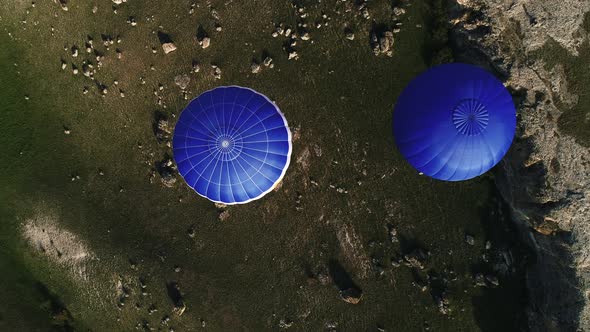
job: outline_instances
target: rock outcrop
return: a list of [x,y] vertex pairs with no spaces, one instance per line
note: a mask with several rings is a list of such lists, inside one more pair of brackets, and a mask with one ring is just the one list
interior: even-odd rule
[[497,187],[513,210],[513,218],[522,230],[522,238],[536,251],[536,259],[531,264],[527,274],[530,303],[527,311],[529,328],[533,331],[565,331],[590,330],[590,304],[588,300],[590,273],[590,150],[577,142],[575,138],[561,132],[557,121],[569,106],[576,105],[578,100],[565,73],[564,66],[557,62],[552,68],[538,51],[549,41],[557,43],[572,56],[577,56],[582,44],[588,42],[589,34],[582,26],[590,8],[590,1],[566,0],[559,1],[547,0],[452,0],[449,7],[452,25],[451,42],[457,60],[484,66],[502,78],[514,97],[518,111],[518,128],[513,146],[500,166],[496,176]]

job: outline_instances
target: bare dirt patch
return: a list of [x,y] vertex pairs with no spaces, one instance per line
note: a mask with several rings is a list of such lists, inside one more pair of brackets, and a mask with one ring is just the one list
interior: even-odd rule
[[336,234],[343,254],[347,262],[357,270],[358,270],[358,276],[362,279],[367,277],[371,268],[369,257],[366,254],[364,249],[363,242],[359,234],[355,231],[353,226],[347,223],[339,226]]
[[39,215],[25,221],[22,227],[23,236],[36,251],[44,256],[52,262],[64,267],[67,267],[74,277],[84,280],[88,280],[87,264],[94,256],[83,241],[76,235],[62,228],[57,222],[57,217],[49,215]]

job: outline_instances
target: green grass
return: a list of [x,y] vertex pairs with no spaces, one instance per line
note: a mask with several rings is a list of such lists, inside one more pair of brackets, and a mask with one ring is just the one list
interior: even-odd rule
[[[20,198],[26,187],[32,188],[38,171],[44,168],[45,160],[49,159],[50,151],[45,150],[47,133],[44,129],[53,120],[36,111],[40,108],[30,105],[40,105],[34,101],[26,101],[23,93],[25,83],[21,77],[22,69],[13,64],[18,61],[19,50],[8,46],[15,46],[3,33],[0,38],[0,43],[5,46],[0,51],[0,85],[3,89],[0,93],[0,127],[2,131],[0,138],[3,156],[0,160],[0,167],[11,174],[0,178],[0,217],[0,271],[2,271],[2,281],[0,285],[0,330],[36,331],[59,330],[66,324],[53,318],[62,310],[59,299],[45,288],[44,284],[23,264],[22,244],[16,231],[18,227],[12,205]],[[41,145],[45,149],[38,149],[36,145]]]
[[[183,331],[200,325],[203,318],[211,330],[276,330],[280,319],[292,319],[296,330],[321,330],[327,321],[337,321],[343,330],[371,330],[379,324],[389,329],[422,330],[425,321],[436,330],[469,331],[479,328],[471,300],[482,292],[472,287],[471,267],[479,262],[485,236],[481,217],[490,209],[490,180],[486,177],[463,183],[442,183],[418,176],[396,151],[391,133],[391,112],[397,96],[408,82],[431,63],[446,59],[433,54],[445,49],[441,42],[428,46],[432,33],[415,25],[440,27],[440,23],[429,16],[430,6],[414,2],[403,19],[403,30],[396,38],[394,58],[375,57],[368,45],[370,21],[348,14],[336,15],[335,8],[344,13],[344,3],[331,1],[309,7],[311,25],[323,10],[332,17],[329,27],[311,31],[314,44],[298,41],[299,61],[289,61],[282,47],[284,39],[270,37],[275,23],[297,24],[289,1],[257,1],[242,2],[211,1],[220,14],[223,32],[214,32],[209,11],[203,4],[189,17],[190,1],[176,1],[165,6],[158,1],[130,1],[113,14],[110,1],[97,3],[98,13],[92,14],[92,3],[71,2],[67,13],[51,2],[38,3],[36,7],[15,2],[0,8],[0,28],[6,28],[20,40],[7,40],[3,51],[1,84],[4,88],[0,114],[1,142],[6,148],[1,166],[10,172],[0,189],[6,219],[7,257],[29,278],[31,285],[11,290],[13,296],[30,291],[39,280],[71,311],[74,326],[89,326],[95,330],[128,331],[144,319],[156,327],[173,306],[166,294],[166,282],[177,281],[181,286],[189,309],[181,318],[173,317],[171,325]],[[193,58],[201,63],[201,73],[191,74],[190,97],[218,85],[248,85],[275,100],[293,128],[300,128],[301,138],[294,143],[294,158],[281,189],[254,203],[230,208],[230,221],[219,223],[217,209],[181,183],[170,190],[148,180],[156,162],[171,150],[157,143],[152,131],[153,112],[159,110],[175,118],[186,104],[173,82],[174,75],[189,72]],[[31,250],[18,235],[18,223],[36,212],[39,205],[59,216],[59,225],[82,237],[100,260],[90,263],[93,274],[90,283],[81,283]],[[394,223],[403,236],[430,249],[429,268],[439,272],[451,267],[459,278],[448,287],[453,313],[450,318],[439,314],[429,294],[410,285],[413,278],[408,268],[389,268],[389,258],[400,253],[399,245],[388,243],[386,223]],[[365,293],[362,303],[356,307],[340,301],[336,288],[308,283],[305,269],[326,266],[331,259],[339,259]],[[100,97],[92,80],[60,70],[60,59],[73,60],[63,48],[74,43],[82,50],[77,64],[87,57],[82,44],[92,34],[98,49],[107,54],[96,81],[110,86],[108,96]],[[362,240],[367,255],[379,257],[386,268],[386,277],[363,276],[363,269],[341,251],[336,234],[343,225],[350,225]],[[376,22],[391,24],[390,1],[372,1],[369,8]],[[107,52],[101,44],[100,34],[122,35],[123,60],[116,60],[113,47]],[[123,311],[116,308],[115,280],[121,275],[132,292]],[[250,62],[266,52],[274,58],[275,67],[256,75],[250,74]],[[164,56],[154,31],[168,32],[178,47],[176,52]],[[212,47],[202,51],[193,40],[200,23],[212,37]],[[295,161],[305,149],[311,149],[310,168],[305,169]],[[162,82],[165,108],[157,106],[153,90]],[[209,73],[211,62],[223,68],[222,80],[216,82]],[[464,244],[465,231],[474,234],[478,241],[475,249]],[[354,42],[344,39],[344,25],[352,27],[356,35]],[[138,278],[145,278],[150,295],[140,295]],[[112,80],[118,79],[127,98],[120,98]],[[138,27],[128,26],[125,21],[131,14],[138,19]],[[347,188],[349,195],[338,194],[329,184]],[[302,212],[295,209],[297,193],[302,193]],[[152,316],[146,311],[152,303],[160,310]],[[185,234],[193,226],[197,234],[193,240]],[[314,146],[321,146],[322,156],[314,155]],[[71,135],[63,135],[63,125],[71,129]],[[88,95],[81,94],[84,86],[91,87]],[[32,290],[29,303],[38,303]],[[81,176],[79,181],[70,181],[72,174]],[[146,78],[146,85],[140,85],[139,76]],[[130,268],[129,260],[136,262],[137,269]],[[310,184],[310,177],[319,183],[318,187]],[[178,263],[183,272],[172,271]],[[15,311],[30,312],[26,306]],[[26,25],[16,21],[26,17]]]

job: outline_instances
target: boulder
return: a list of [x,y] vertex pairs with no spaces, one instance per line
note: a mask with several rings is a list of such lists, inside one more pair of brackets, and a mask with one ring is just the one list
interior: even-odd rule
[[473,246],[475,245],[475,239],[472,235],[466,234],[465,237],[465,241],[468,245]]
[[410,253],[403,256],[404,260],[406,264],[410,267],[416,268],[421,270],[424,269],[426,260],[428,255],[427,254],[424,250],[418,248],[414,250]]
[[353,287],[340,291],[340,296],[342,300],[348,303],[353,304],[358,304],[361,300],[362,296],[362,292],[358,289]]
[[382,54],[391,57],[393,56],[394,34],[393,32],[388,30],[384,31],[376,31],[375,29],[371,31],[370,40],[370,44],[372,48],[375,55],[380,55]]
[[264,60],[263,62],[264,66],[269,67],[273,68],[272,67],[272,63],[273,59],[271,57],[267,56]]
[[251,72],[254,74],[256,74],[260,72],[261,70],[261,65],[255,62],[254,61],[251,65]]
[[169,54],[171,52],[175,51],[177,48],[174,43],[170,42],[166,43],[163,43],[162,46],[163,50],[165,54]]
[[210,45],[211,41],[209,37],[204,37],[199,41],[199,45],[204,49],[208,48]]

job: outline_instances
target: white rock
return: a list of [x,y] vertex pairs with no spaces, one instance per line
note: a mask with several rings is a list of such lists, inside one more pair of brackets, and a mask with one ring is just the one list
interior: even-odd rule
[[204,37],[200,42],[201,47],[204,49],[208,48],[210,45],[211,41],[209,37]]
[[169,54],[169,53],[174,51],[178,48],[173,44],[175,43],[170,42],[168,43],[161,44],[165,54]]
[[254,74],[256,74],[260,72],[261,71],[261,67],[260,64],[256,63],[252,63],[251,66],[251,72]]
[[402,8],[398,7],[394,7],[393,11],[394,13],[394,15],[399,16],[405,14],[406,10]]

